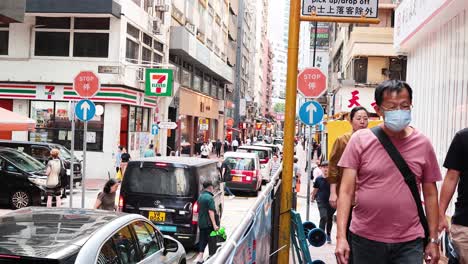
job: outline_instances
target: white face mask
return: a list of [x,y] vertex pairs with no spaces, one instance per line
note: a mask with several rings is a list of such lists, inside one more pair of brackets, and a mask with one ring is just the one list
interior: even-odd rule
[[387,128],[394,132],[399,132],[406,128],[411,122],[411,110],[396,110],[394,111],[384,111],[384,123]]

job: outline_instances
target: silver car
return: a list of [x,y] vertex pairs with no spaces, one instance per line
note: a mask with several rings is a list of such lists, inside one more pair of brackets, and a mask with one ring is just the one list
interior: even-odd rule
[[163,236],[151,222],[141,215],[120,213],[100,210],[59,208],[28,207],[0,216],[0,263],[55,263],[60,264],[64,263],[88,264],[92,263],[103,264],[154,263],[165,263],[186,264],[186,259],[185,251],[181,244],[174,239],[167,236]]

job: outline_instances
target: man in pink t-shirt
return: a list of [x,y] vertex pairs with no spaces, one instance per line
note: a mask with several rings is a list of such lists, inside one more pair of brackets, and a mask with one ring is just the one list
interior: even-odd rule
[[[344,169],[338,203],[338,228],[336,252],[338,263],[349,263],[349,254],[351,249],[353,263],[365,264],[384,263],[422,263],[425,257],[427,263],[438,263],[439,256],[437,228],[438,224],[438,207],[436,182],[442,180],[437,160],[431,143],[423,134],[414,128],[409,126],[411,120],[412,90],[406,82],[392,80],[384,82],[377,87],[375,93],[375,99],[377,106],[377,113],[384,118],[383,130],[401,154],[411,170],[415,174],[418,185],[422,184],[426,211],[430,234],[430,242],[424,250],[423,245],[424,231],[421,224],[417,209],[416,203],[409,188],[399,170],[377,138],[370,129],[360,130],[353,134],[338,165]],[[351,234],[349,243],[346,234],[346,228],[355,188],[356,188],[356,204],[352,211]]]

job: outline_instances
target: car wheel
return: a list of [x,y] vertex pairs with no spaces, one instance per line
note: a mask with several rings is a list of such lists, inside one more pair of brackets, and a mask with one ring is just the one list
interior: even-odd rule
[[32,201],[32,198],[30,194],[25,191],[21,190],[16,190],[18,191],[13,192],[10,198],[10,202],[11,206],[13,209],[17,209],[31,205]]

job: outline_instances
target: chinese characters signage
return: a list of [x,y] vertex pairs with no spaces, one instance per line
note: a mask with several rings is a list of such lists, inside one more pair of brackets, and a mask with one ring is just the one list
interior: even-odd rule
[[303,0],[302,11],[302,15],[306,16],[314,13],[318,16],[348,17],[360,17],[364,16],[367,18],[378,18],[378,0]]
[[360,88],[351,87],[347,88],[341,88],[337,93],[335,97],[335,104],[336,108],[335,111],[336,113],[343,112],[350,112],[354,107],[358,106],[362,106],[366,108],[370,113],[375,113],[374,88]]

